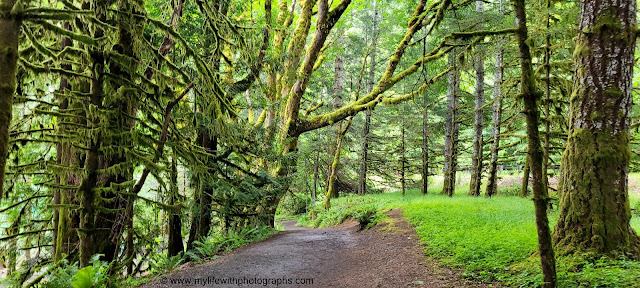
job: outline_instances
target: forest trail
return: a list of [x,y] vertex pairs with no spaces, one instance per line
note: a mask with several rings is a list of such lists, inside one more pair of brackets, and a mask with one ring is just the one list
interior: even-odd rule
[[[365,231],[358,231],[358,225],[354,220],[335,227],[316,229],[295,226],[295,221],[283,222],[286,230],[267,240],[247,246],[208,263],[179,269],[171,274],[153,281],[142,287],[334,287],[490,287],[487,283],[473,282],[462,278],[457,271],[441,267],[423,254],[424,248],[419,245],[418,237],[413,229],[404,219],[398,208],[388,212],[389,217],[382,224]],[[218,281],[269,281],[268,285],[240,283],[232,284],[214,283]],[[313,282],[308,284],[296,284],[296,282]]]

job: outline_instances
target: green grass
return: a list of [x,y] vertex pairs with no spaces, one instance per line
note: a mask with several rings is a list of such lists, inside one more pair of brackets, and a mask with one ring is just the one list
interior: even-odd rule
[[[451,198],[438,194],[442,187],[434,186],[425,197],[416,190],[409,190],[404,198],[399,192],[359,196],[348,196],[333,200],[331,210],[313,209],[318,216],[313,221],[308,215],[301,218],[299,223],[314,226],[335,225],[345,220],[344,216],[350,211],[356,210],[359,205],[377,205],[380,209],[401,208],[409,222],[414,226],[425,248],[425,253],[439,259],[444,265],[461,268],[464,276],[485,281],[500,281],[511,287],[535,287],[543,283],[537,253],[537,238],[532,200],[518,197],[500,195],[490,199],[466,196],[468,186],[457,187],[455,196]],[[595,259],[586,255],[558,257],[558,275],[560,287],[640,287],[640,262],[621,259]],[[640,232],[640,216],[634,215],[631,222],[634,229]],[[557,219],[557,210],[549,214],[552,227]],[[639,201],[637,197],[632,197],[631,203],[632,207]],[[511,187],[507,191],[515,189]]]

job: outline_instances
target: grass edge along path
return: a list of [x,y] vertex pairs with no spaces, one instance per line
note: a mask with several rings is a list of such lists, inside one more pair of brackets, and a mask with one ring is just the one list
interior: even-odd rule
[[[414,227],[428,256],[438,259],[443,265],[463,269],[463,276],[484,281],[498,281],[509,287],[537,287],[543,282],[536,251],[537,243],[533,205],[530,199],[511,196],[496,196],[491,198],[463,196],[465,189],[452,198],[439,195],[435,188],[426,195],[421,195],[418,190],[410,190],[404,198],[399,192],[367,195],[361,197],[353,195],[339,198],[332,201],[332,208],[327,211],[318,206],[313,207],[299,218],[299,225],[320,227],[336,225],[350,218],[361,216],[362,211],[377,210],[382,211],[394,208],[400,208],[410,224]],[[587,254],[557,258],[558,267],[559,287],[640,287],[640,262],[628,260],[623,257],[616,259],[595,257]],[[637,214],[632,217],[632,225],[636,231],[640,231],[640,220]],[[557,210],[550,213],[550,219],[552,226],[557,218]],[[384,217],[374,213],[373,223]],[[638,199],[632,199],[632,206],[637,205]]]

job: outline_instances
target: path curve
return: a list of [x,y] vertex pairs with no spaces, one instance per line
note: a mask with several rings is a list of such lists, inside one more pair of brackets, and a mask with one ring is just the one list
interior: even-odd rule
[[368,287],[490,287],[485,283],[473,282],[462,278],[458,272],[439,266],[423,255],[424,248],[419,245],[415,231],[402,217],[400,211],[396,209],[388,212],[389,218],[382,224],[366,231],[358,231],[358,223],[348,222],[336,227],[317,229],[296,226],[293,221],[284,222],[285,230],[265,241],[249,245],[211,262],[199,265],[184,267],[164,277],[156,279],[143,287],[165,288],[176,287]]

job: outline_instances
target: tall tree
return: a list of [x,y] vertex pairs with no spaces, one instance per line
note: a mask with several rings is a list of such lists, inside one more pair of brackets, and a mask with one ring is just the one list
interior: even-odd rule
[[9,138],[9,130],[12,117],[12,109],[13,97],[16,87],[17,62],[19,58],[18,44],[21,24],[20,19],[14,12],[22,9],[22,3],[15,0],[0,0],[0,7],[0,43],[0,79],[0,201],[4,194],[5,165],[8,156]]
[[457,111],[459,104],[458,96],[460,80],[460,73],[456,64],[456,56],[454,51],[448,55],[448,65],[453,68],[448,75],[447,98],[447,107],[445,123],[445,127],[444,168],[444,182],[441,194],[452,196],[455,192],[456,181],[457,159],[459,125],[457,117]]
[[422,126],[421,149],[421,193],[424,195],[428,193],[429,162],[429,148],[428,144],[429,138],[429,129],[427,99],[428,94],[425,92],[423,95],[423,100],[424,106],[422,110]]
[[631,216],[628,191],[628,178],[630,158],[630,143],[629,130],[632,101],[632,85],[635,45],[637,29],[636,10],[637,2],[632,0],[615,1],[582,0],[577,45],[574,55],[575,74],[571,105],[570,133],[562,160],[563,169],[559,218],[554,233],[554,239],[561,253],[568,253],[576,250],[601,254],[613,254],[620,251],[640,258],[640,239],[629,224]]
[[[367,181],[368,150],[370,134],[371,116],[371,109],[369,108],[365,110],[365,121],[363,127],[363,141],[362,145],[359,175],[358,194],[362,195],[366,193]],[[371,51],[368,81],[368,91],[370,92],[374,88],[375,82],[376,56],[376,51],[378,39],[378,15],[377,0],[373,0],[373,5],[372,34],[371,45]]]
[[524,104],[524,109],[527,131],[527,138],[528,142],[527,151],[529,163],[533,177],[533,198],[535,210],[537,234],[538,234],[538,248],[540,256],[544,282],[543,286],[550,288],[557,286],[557,282],[555,260],[547,214],[547,207],[549,199],[548,192],[544,185],[542,169],[542,156],[540,146],[540,140],[538,127],[540,116],[538,105],[540,94],[537,90],[533,71],[532,58],[528,42],[528,33],[525,3],[525,0],[514,0],[514,9],[517,27],[516,37],[520,56],[521,74],[520,84],[522,97]]
[[492,142],[489,166],[489,175],[485,192],[485,196],[490,197],[497,194],[497,182],[498,158],[500,138],[500,128],[502,120],[502,95],[501,93],[503,77],[503,49],[500,40],[498,40],[498,46],[495,54],[494,93],[492,111],[492,136],[493,142]]
[[[480,47],[477,47],[475,62],[476,79],[475,88],[475,106],[474,129],[473,143],[472,162],[470,180],[470,189],[468,194],[472,196],[479,196],[480,194],[483,165],[483,117],[484,95],[484,56]],[[483,1],[476,1],[476,11],[480,14],[484,12],[484,5]],[[478,30],[484,29],[484,25],[481,23],[478,24]]]

